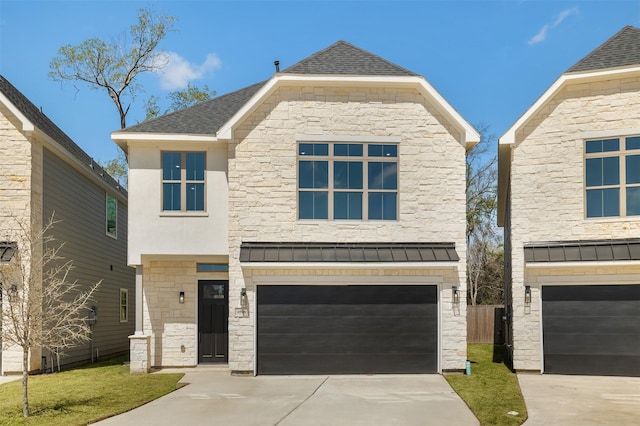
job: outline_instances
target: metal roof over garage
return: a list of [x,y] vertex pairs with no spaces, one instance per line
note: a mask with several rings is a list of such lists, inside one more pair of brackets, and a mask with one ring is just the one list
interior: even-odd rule
[[555,242],[529,243],[524,245],[525,262],[529,263],[546,262],[578,262],[601,261],[631,261],[640,260],[640,239],[620,239],[616,240],[602,240]]
[[374,263],[387,262],[457,262],[459,257],[455,250],[455,243],[432,243],[310,243],[246,242],[241,244],[240,261],[244,263],[257,262],[370,262]]

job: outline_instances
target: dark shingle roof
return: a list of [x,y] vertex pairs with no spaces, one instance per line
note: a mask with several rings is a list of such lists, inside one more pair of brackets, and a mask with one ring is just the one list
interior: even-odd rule
[[313,243],[245,242],[241,245],[240,262],[455,262],[459,261],[459,257],[455,250],[455,243]]
[[213,135],[267,82],[265,81],[221,96],[169,114],[155,118],[127,128],[122,131],[126,132],[176,133]]
[[300,74],[323,74],[346,75],[365,75],[388,76],[415,76],[419,75],[390,62],[385,59],[364,50],[344,41],[339,41],[284,70],[283,73]]
[[569,262],[600,261],[619,261],[640,260],[640,239],[622,239],[618,240],[567,241],[556,242],[528,243],[524,245],[525,262]]
[[[136,132],[214,135],[236,112],[242,108],[259,89],[265,85],[266,80],[239,90],[163,116],[123,129],[122,132]],[[382,58],[343,41],[339,41],[282,71],[286,74],[359,75],[394,76],[419,76],[414,73],[392,63]]]
[[640,29],[630,26],[626,26],[616,34],[602,44],[570,68],[566,73],[589,71],[627,66],[640,64]]
[[[0,92],[35,126],[59,144],[82,163],[88,166],[92,164],[97,176],[102,172],[101,167],[83,150],[65,133],[24,95],[7,80],[4,76],[0,75]],[[124,194],[126,192],[111,176],[104,172],[100,177],[106,183]]]

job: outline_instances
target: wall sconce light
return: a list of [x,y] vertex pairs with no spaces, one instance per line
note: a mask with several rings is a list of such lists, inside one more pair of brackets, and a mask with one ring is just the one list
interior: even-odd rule
[[452,286],[452,296],[453,304],[459,304],[460,300],[459,299],[459,290],[457,286]]
[[240,304],[242,309],[247,309],[248,307],[248,299],[246,287],[241,289],[240,298]]
[[528,285],[525,286],[525,290],[524,299],[525,305],[530,305],[531,303],[531,287]]
[[180,291],[179,294],[179,303],[182,304],[184,303],[185,296],[185,292],[184,291]]

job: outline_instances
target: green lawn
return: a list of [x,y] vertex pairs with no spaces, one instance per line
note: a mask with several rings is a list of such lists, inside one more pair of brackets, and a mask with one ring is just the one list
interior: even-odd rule
[[62,425],[66,426],[83,425],[127,411],[144,404],[179,388],[178,382],[184,374],[165,374],[133,375],[129,373],[129,367],[122,364],[125,358],[116,358],[93,365],[59,373],[33,376],[29,377],[29,389],[31,417],[25,419],[22,415],[21,380],[0,385],[0,425]]
[[[504,346],[485,344],[468,344],[468,358],[471,362],[472,374],[468,376],[464,375],[449,375],[445,376],[450,385],[462,398],[480,421],[481,425],[521,425],[527,418],[526,407],[521,392],[517,378],[504,363],[505,350]],[[518,415],[506,414],[514,410]]]

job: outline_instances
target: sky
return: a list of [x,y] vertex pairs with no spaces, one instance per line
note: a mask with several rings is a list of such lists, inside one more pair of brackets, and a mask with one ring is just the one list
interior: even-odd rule
[[77,45],[90,38],[99,38],[111,43],[136,23],[137,9],[148,6],[156,12],[176,17],[175,29],[160,44],[159,49],[170,61],[162,74],[146,74],[139,80],[144,89],[133,102],[126,121],[129,126],[144,120],[146,99],[152,95],[165,99],[168,92],[185,88],[187,84],[207,86],[221,95],[270,78],[275,71],[273,60],[279,60],[281,70],[342,39],[425,77],[471,125],[489,125],[489,133],[500,137],[562,73],[626,25],[640,27],[640,0],[569,1],[537,0],[308,1],[304,0],[275,1],[165,0],[146,1],[126,0],[0,0],[0,73],[25,95],[91,156],[100,161],[116,158],[118,150],[109,135],[120,126],[116,108],[106,93],[79,84],[54,82],[48,76],[50,62],[62,45]]

